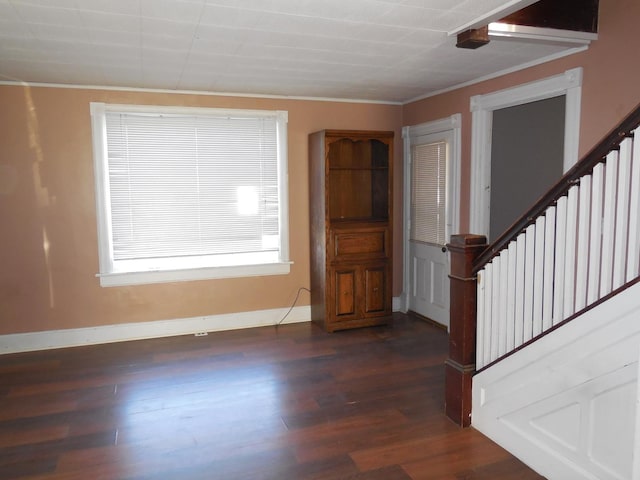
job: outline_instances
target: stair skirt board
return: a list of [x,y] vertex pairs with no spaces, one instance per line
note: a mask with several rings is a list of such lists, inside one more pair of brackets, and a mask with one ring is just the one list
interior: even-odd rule
[[640,351],[640,284],[636,284],[564,326],[474,377],[473,386],[472,425],[548,479],[614,479],[619,480],[640,479],[640,436],[638,380],[638,370]]

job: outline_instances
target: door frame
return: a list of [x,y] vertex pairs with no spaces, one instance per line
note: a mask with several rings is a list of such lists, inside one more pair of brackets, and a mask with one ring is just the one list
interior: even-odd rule
[[413,126],[406,126],[402,128],[403,148],[403,233],[403,281],[402,306],[401,311],[405,313],[409,310],[409,304],[411,285],[409,250],[410,232],[411,184],[412,177],[411,173],[411,137],[443,133],[449,133],[452,138],[448,168],[447,189],[448,194],[446,208],[447,215],[445,236],[448,242],[451,234],[459,231],[460,206],[461,150],[461,114],[457,113],[451,116]]
[[565,110],[565,126],[563,172],[567,171],[577,162],[580,124],[582,68],[578,67],[551,77],[483,95],[472,96],[470,100],[470,109],[472,115],[470,202],[469,209],[470,218],[469,225],[471,233],[488,236],[489,231],[492,130],[493,111],[500,109],[564,95],[566,99]]

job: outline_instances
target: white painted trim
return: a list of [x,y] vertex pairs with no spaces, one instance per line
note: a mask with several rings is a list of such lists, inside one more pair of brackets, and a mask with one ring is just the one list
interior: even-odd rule
[[226,108],[195,107],[166,105],[115,104],[98,102],[90,102],[90,111],[91,115],[103,115],[108,112],[139,114],[153,115],[158,116],[187,116],[210,117],[216,118],[229,116],[241,118],[249,117],[270,118],[276,118],[278,123],[284,125],[288,124],[288,112],[283,110],[269,110]]
[[106,136],[105,103],[90,102],[90,109],[92,136],[95,196],[99,261],[99,272],[113,272],[113,263],[109,252],[113,251],[111,224],[111,207],[106,195],[109,190],[109,182],[108,163],[102,159],[108,159]]
[[405,295],[403,292],[399,297],[393,297],[392,300],[392,311],[395,312],[399,312],[406,313],[407,311],[405,307],[406,304]]
[[461,148],[462,144],[461,135],[461,114],[452,114],[453,141],[451,147],[451,151],[450,176],[451,180],[449,186],[451,189],[451,199],[453,199],[453,208],[448,209],[450,228],[448,235],[449,239],[452,234],[460,233],[460,213],[461,181]]
[[286,275],[290,273],[290,266],[294,262],[276,262],[252,265],[239,265],[168,270],[161,270],[139,271],[105,273],[96,275],[99,279],[101,287],[140,285],[159,283],[206,280],[224,278],[233,278],[257,276],[263,276]]
[[563,168],[565,172],[577,162],[580,122],[581,87],[582,83],[582,68],[578,67],[548,78],[487,94],[474,96],[470,100],[470,110],[472,114],[470,222],[470,232],[477,234],[488,235],[489,231],[491,151],[491,135],[493,111],[499,109],[555,97],[566,94],[565,115],[565,135]]
[[359,99],[334,98],[330,97],[294,96],[251,93],[217,92],[211,91],[158,89],[148,88],[122,87],[91,85],[81,85],[50,83],[29,82],[19,81],[0,81],[0,86],[20,86],[32,88],[50,88],[94,90],[115,91],[170,94],[185,95],[214,96],[226,97],[255,98],[289,100],[313,101],[326,102],[349,103],[380,104],[383,105],[402,105],[404,102]]
[[596,33],[567,30],[519,25],[497,22],[493,22],[488,25],[488,34],[491,39],[496,37],[530,42],[545,43],[570,46],[581,45],[589,45],[590,42],[598,39],[598,34]]
[[[276,114],[277,118],[276,126],[278,169],[277,173],[278,179],[279,215],[280,261],[284,263],[290,263],[290,238],[289,197],[288,156],[288,111],[278,110]],[[289,266],[287,265],[286,274],[289,274]]]
[[288,315],[289,307],[278,308],[274,309],[177,319],[110,325],[82,328],[13,334],[0,336],[0,354],[13,353],[80,346],[164,337],[249,328],[295,323],[308,322],[312,319],[310,306],[294,307]]
[[403,196],[403,286],[402,297],[404,301],[402,309],[403,312],[408,312],[410,307],[409,302],[409,289],[411,284],[409,262],[410,262],[409,253],[410,214],[410,197],[407,193],[408,180],[411,176],[411,164],[410,160],[411,154],[411,148],[410,127],[405,125],[402,129],[403,147],[403,185],[405,186]]
[[498,91],[482,95],[477,95],[470,98],[470,109],[472,113],[478,110],[495,110],[554,97],[565,94],[567,90],[580,87],[582,83],[582,67],[572,69],[568,70],[561,74]]
[[566,173],[578,160],[580,124],[581,106],[581,101],[582,93],[581,89],[582,81],[582,68],[578,68],[568,71],[576,74],[575,85],[568,87],[566,92],[565,121],[564,155],[563,170]]
[[474,79],[449,87],[441,89],[422,95],[412,98],[401,103],[405,105],[446,93],[477,84],[530,68],[585,51],[588,49],[588,46],[580,46],[582,47],[573,48],[566,50],[528,62]]
[[[449,198],[452,204],[447,206],[447,220],[448,228],[446,241],[448,242],[451,234],[459,233],[461,174],[461,114],[457,113],[447,117],[413,126],[406,126],[402,128],[403,146],[403,181],[405,186],[411,184],[411,137],[443,133],[451,137],[451,153],[449,165],[448,180]],[[403,248],[403,267],[404,271],[403,290],[404,312],[409,310],[409,296],[408,292],[411,287],[411,283],[409,263],[409,253],[411,193],[410,188],[405,188],[403,196],[403,229],[404,233]]]
[[[110,343],[193,334],[270,326],[278,324],[287,324],[311,322],[310,306],[295,307],[287,314],[289,307],[266,310],[156,321],[108,325],[93,327],[0,335],[0,355],[14,353]],[[400,296],[392,298],[393,312],[403,311],[404,299]],[[286,315],[283,322],[279,321]]]
[[492,143],[491,133],[493,116],[491,110],[475,110],[472,115],[471,162],[470,197],[470,209],[469,232],[484,235],[488,237],[489,227],[490,191],[490,155]]
[[487,24],[505,17],[511,14],[527,7],[538,0],[509,0],[502,3],[504,4],[471,21],[464,24],[449,32],[448,31],[448,36],[453,36],[470,29],[472,29],[487,25]]

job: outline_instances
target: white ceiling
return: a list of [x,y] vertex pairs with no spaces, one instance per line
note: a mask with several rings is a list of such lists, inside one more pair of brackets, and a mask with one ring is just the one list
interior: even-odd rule
[[403,102],[566,51],[568,46],[496,40],[476,51],[455,48],[455,35],[447,35],[482,18],[497,18],[514,10],[514,5],[526,6],[530,0],[133,0],[0,0],[0,81],[184,90],[248,94],[335,98]]

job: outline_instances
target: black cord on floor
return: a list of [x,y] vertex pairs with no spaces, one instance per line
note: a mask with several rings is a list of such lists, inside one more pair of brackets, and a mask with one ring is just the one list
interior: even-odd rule
[[275,324],[276,327],[280,325],[287,317],[291,312],[295,306],[298,300],[301,291],[306,291],[310,293],[311,293],[310,289],[309,289],[305,287],[300,287],[297,292],[294,300],[291,306],[284,316]]

